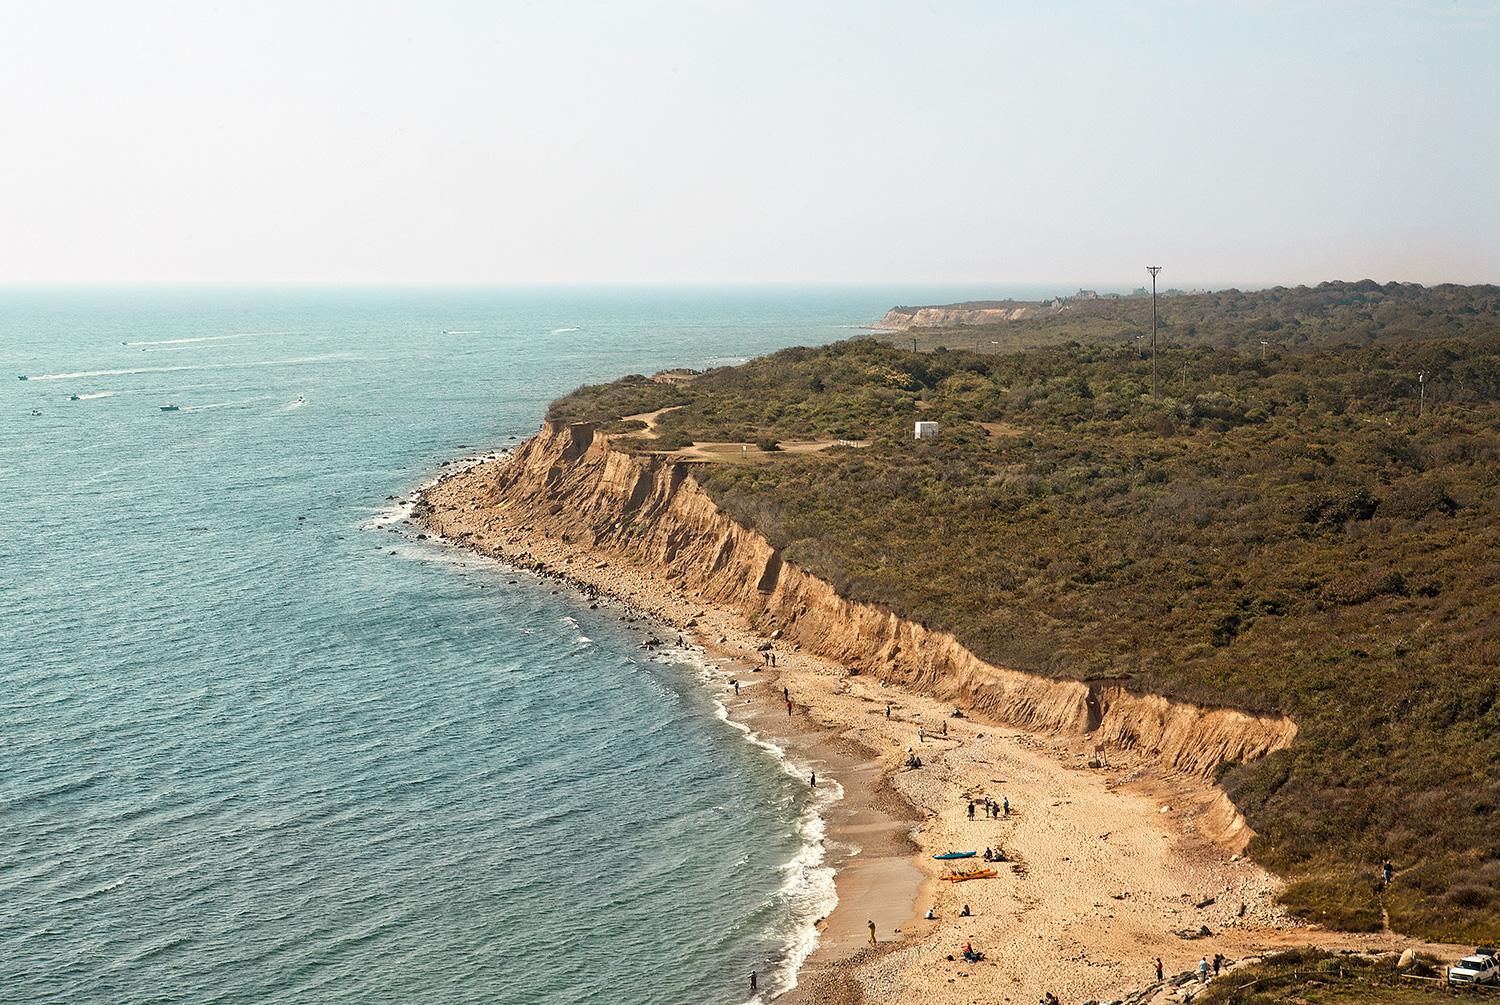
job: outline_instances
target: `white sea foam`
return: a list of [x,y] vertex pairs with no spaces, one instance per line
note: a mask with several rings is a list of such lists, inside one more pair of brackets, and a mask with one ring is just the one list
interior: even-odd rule
[[[818,945],[817,921],[831,913],[836,905],[835,869],[824,864],[826,858],[824,809],[845,796],[842,785],[831,779],[821,781],[802,809],[796,824],[801,842],[798,852],[781,867],[782,880],[776,896],[787,907],[786,928],[770,934],[781,936],[785,952],[773,962],[765,990],[773,996],[797,986],[797,971]],[[731,719],[724,701],[716,696],[714,703],[716,717],[741,732],[747,741],[774,756],[782,771],[801,782],[809,778],[815,766],[792,759],[782,747],[761,737],[746,724]],[[682,653],[683,661],[698,666],[700,679],[718,689],[728,681],[724,669],[697,652]],[[666,655],[677,654],[678,650],[668,650]]]
[[567,328],[560,328],[551,330],[550,334],[557,334],[577,331],[581,330],[577,327],[571,327]]

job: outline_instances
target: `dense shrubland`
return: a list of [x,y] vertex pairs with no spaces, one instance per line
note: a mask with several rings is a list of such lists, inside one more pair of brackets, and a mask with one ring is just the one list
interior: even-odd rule
[[[1382,907],[1397,930],[1460,941],[1500,938],[1500,597],[1500,289],[1326,284],[1322,289],[1171,298],[1157,360],[1159,397],[1152,400],[1150,343],[1131,327],[1026,351],[983,353],[955,349],[983,331],[991,344],[1028,335],[981,328],[924,335],[936,348],[919,352],[869,339],[787,351],[676,383],[636,376],[576,392],[553,405],[552,418],[604,423],[627,449],[658,450],[700,441],[864,440],[870,444],[701,468],[697,477],[722,507],[847,594],[951,632],[991,662],[1063,678],[1128,678],[1133,686],[1202,703],[1287,711],[1303,729],[1293,748],[1251,765],[1222,765],[1223,783],[1259,833],[1251,853],[1292,880],[1285,899],[1315,920],[1352,929],[1380,928]],[[635,437],[625,417],[662,408],[659,439]],[[938,439],[912,441],[915,418],[941,422]],[[1298,334],[1276,346],[1261,344],[1270,323]],[[1378,865],[1389,857],[1397,882],[1382,890]],[[1099,301],[1112,311],[1139,310],[1139,301]]]

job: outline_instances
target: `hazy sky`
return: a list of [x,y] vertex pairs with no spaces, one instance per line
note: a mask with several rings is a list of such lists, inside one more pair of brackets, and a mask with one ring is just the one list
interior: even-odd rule
[[1163,285],[1257,286],[1333,279],[1500,282],[1500,4],[1492,2],[930,2],[442,2],[11,2],[0,38],[0,281],[739,282],[1144,282],[1146,264],[1164,265]]

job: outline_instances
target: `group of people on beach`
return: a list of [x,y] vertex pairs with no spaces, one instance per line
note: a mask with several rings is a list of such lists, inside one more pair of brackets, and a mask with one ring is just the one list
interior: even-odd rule
[[[1210,968],[1214,976],[1219,976],[1222,967],[1228,960],[1222,954],[1216,953],[1210,962],[1207,956],[1201,957],[1197,967],[1200,982],[1207,982]],[[1163,980],[1164,970],[1162,960],[1158,956],[1154,964],[1157,983]]]
[[[987,818],[996,818],[1009,815],[1010,805],[1007,797],[1003,797],[1002,802],[997,803],[987,796],[981,804]],[[972,821],[975,817],[976,802],[971,799],[968,804],[968,818]]]

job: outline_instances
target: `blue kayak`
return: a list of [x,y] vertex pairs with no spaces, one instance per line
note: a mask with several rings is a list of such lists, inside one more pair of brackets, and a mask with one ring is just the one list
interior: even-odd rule
[[958,859],[974,857],[977,853],[976,851],[959,852],[952,851],[934,855],[934,859]]

